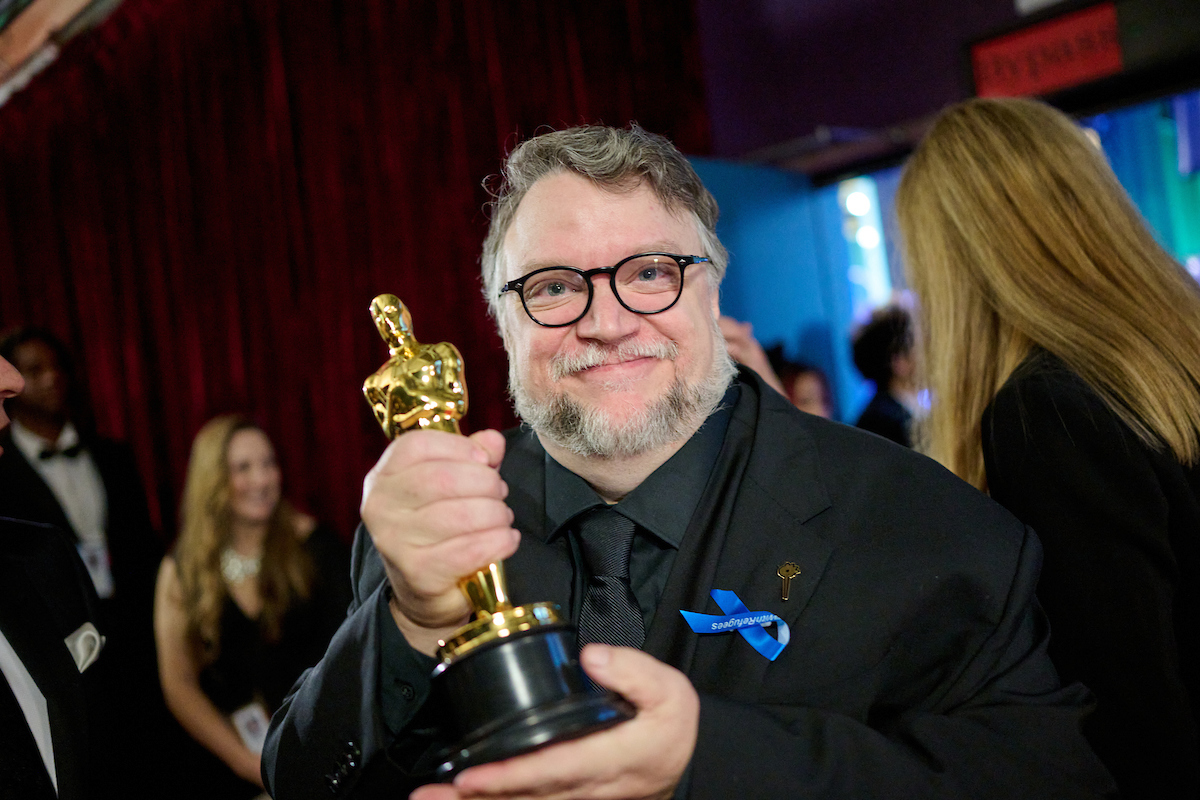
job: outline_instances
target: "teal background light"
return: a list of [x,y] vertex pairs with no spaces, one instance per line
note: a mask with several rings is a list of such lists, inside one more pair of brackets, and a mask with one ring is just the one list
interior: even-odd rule
[[1181,137],[1190,121],[1176,115],[1176,108],[1182,108],[1181,97],[1155,101],[1083,119],[1081,123],[1096,131],[1113,170],[1161,244],[1182,263],[1200,258],[1200,171],[1181,175],[1179,153]]

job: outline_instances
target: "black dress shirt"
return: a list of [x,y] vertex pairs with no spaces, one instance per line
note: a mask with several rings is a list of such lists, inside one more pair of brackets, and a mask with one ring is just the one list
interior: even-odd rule
[[[680,544],[719,454],[740,389],[736,384],[729,389],[718,408],[680,450],[612,508],[636,524],[630,563],[630,583],[647,628],[653,618]],[[579,539],[579,521],[586,512],[606,503],[586,481],[559,464],[546,454],[546,510],[550,541],[568,549],[575,572],[570,612],[571,620],[577,620],[585,597],[588,578]]]

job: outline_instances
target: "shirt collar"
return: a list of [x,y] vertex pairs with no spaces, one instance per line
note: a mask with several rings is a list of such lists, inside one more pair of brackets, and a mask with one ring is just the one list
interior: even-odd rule
[[[740,389],[736,381],[728,390],[718,407],[684,446],[617,504],[612,507],[666,543],[677,548],[680,543],[718,457]],[[547,521],[551,539],[564,534],[572,521],[585,511],[607,504],[588,483],[546,454],[545,488]]]
[[11,429],[12,441],[22,453],[31,463],[36,462],[43,451],[48,449],[63,450],[79,443],[80,439],[78,432],[72,422],[68,421],[64,426],[57,439],[53,442],[42,437],[23,425],[14,418],[11,422]]

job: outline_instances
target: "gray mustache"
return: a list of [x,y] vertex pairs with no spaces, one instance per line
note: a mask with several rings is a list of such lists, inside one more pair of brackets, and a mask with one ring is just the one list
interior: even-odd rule
[[623,343],[614,347],[607,347],[590,343],[581,351],[568,355],[560,355],[552,358],[550,364],[552,376],[556,381],[582,370],[612,362],[616,362],[648,357],[674,361],[678,354],[678,346],[673,342],[664,342],[637,342]]

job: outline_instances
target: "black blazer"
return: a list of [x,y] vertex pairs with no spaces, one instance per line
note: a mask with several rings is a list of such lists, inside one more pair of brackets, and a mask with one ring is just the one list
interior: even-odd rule
[[859,428],[884,437],[906,447],[911,447],[911,436],[912,414],[897,400],[884,390],[877,390],[855,424]]
[[[117,710],[109,705],[116,678],[103,649],[96,661],[80,673],[64,641],[87,621],[95,625],[101,634],[106,634],[97,612],[97,600],[87,572],[67,537],[53,527],[0,518],[0,627],[45,697],[49,716],[60,800],[117,796],[113,779],[116,752],[112,726]],[[0,764],[0,795],[2,791],[4,766]]]
[[1061,359],[1039,351],[1020,367],[997,394],[981,421],[986,472],[991,495],[1037,531],[1045,547],[1045,567],[1037,590],[1054,630],[1049,653],[1065,680],[1081,680],[1094,690],[1098,704],[1084,731],[1112,773],[1125,799],[1200,797],[1200,467],[1182,467],[1167,450],[1148,447]]
[[[1112,784],[1078,732],[1087,693],[1078,686],[1063,689],[1045,653],[1046,627],[1032,595],[1041,560],[1037,539],[1005,511],[930,460],[874,436],[800,412],[743,369],[742,389],[718,464],[686,533],[643,649],[688,674],[701,697],[700,730],[689,783],[691,798],[975,797],[1076,798],[1105,796]],[[364,763],[374,791],[383,750],[392,744],[379,710],[380,618],[387,619],[381,561],[361,528],[352,564],[357,602],[320,665],[303,678],[271,725],[263,771],[278,800],[327,796],[326,775],[337,776],[338,796],[375,796],[355,789]],[[531,433],[513,431],[502,470],[523,539],[518,552],[505,563],[516,602],[551,599],[570,609],[572,568],[562,550],[545,545],[544,452]],[[736,634],[698,636],[686,626],[678,610],[720,613],[707,594],[714,588],[734,590],[750,609],[775,612],[791,627],[791,642],[775,662],[768,662]],[[802,567],[784,602],[776,569],[788,559]]]
[[[153,627],[153,599],[157,572],[162,556],[162,545],[149,519],[143,485],[131,450],[124,444],[100,437],[86,436],[81,440],[92,457],[102,480],[108,503],[106,531],[114,589],[113,597],[99,600],[99,615],[108,638],[105,654],[113,671],[122,675],[114,704],[122,709],[117,725],[118,736],[145,758],[138,768],[129,770],[129,793],[153,790],[176,771],[173,759],[181,732],[167,710],[159,685]],[[49,524],[79,540],[52,491],[5,432],[0,460],[0,516]]]

